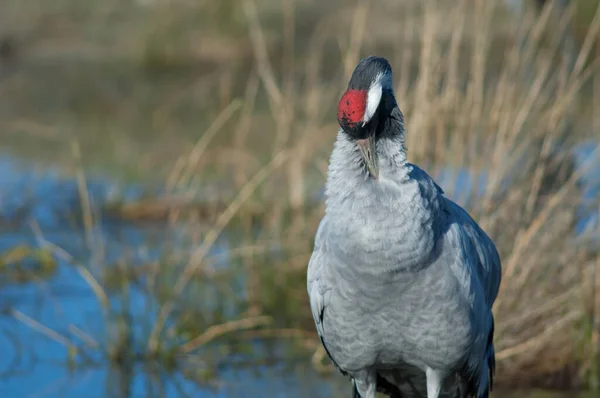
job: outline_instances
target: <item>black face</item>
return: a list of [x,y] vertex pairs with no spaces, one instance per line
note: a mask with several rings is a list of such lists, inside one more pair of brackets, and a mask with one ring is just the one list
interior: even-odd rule
[[[345,133],[355,140],[363,139],[380,134],[385,127],[385,121],[390,115],[396,104],[393,92],[389,86],[389,82],[383,82],[382,76],[389,80],[391,73],[391,66],[384,58],[372,56],[364,59],[357,65],[350,79],[347,90],[340,101],[338,109],[338,120]],[[370,89],[379,81],[382,86],[380,100],[374,113],[367,123],[364,122],[364,116],[367,109],[369,99],[368,94]]]

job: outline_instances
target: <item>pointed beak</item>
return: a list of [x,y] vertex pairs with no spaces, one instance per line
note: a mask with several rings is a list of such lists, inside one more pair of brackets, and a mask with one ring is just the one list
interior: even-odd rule
[[370,138],[357,140],[356,142],[366,166],[369,172],[374,179],[377,180],[379,176],[379,171],[374,137],[372,135]]

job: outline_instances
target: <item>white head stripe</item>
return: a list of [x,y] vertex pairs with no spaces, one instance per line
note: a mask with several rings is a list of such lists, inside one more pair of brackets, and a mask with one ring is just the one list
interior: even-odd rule
[[363,125],[369,122],[374,115],[378,107],[381,100],[382,94],[382,85],[384,78],[384,73],[379,73],[376,77],[371,85],[367,94],[367,102],[365,112],[363,118]]

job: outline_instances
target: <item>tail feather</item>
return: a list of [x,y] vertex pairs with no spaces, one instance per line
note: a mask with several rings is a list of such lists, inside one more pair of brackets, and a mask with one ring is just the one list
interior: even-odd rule
[[493,381],[495,370],[495,353],[493,341],[494,331],[494,321],[492,316],[491,328],[488,336],[487,349],[486,353],[487,365],[487,372],[483,375],[483,379],[484,383],[478,386],[476,398],[488,398],[490,392],[493,388]]
[[377,373],[377,380],[376,378],[377,386],[377,391],[382,393],[386,395],[391,398],[404,398],[399,388],[394,384],[390,382],[384,377]]
[[361,397],[358,391],[356,386],[356,382],[353,380],[352,379],[352,384],[353,388],[352,393],[352,398],[361,398]]
[[495,351],[493,342],[494,330],[494,320],[492,316],[492,321],[491,330],[488,336],[488,350],[487,354],[488,366],[488,381],[489,391],[493,391],[493,379],[495,372]]
[[[377,377],[376,381],[377,385],[377,392],[379,392],[386,395],[390,398],[404,398],[399,388],[378,373],[377,372]],[[353,386],[352,394],[352,398],[361,398],[360,394],[356,386],[356,382],[353,380],[352,384]]]
[[488,359],[489,379],[489,390],[492,391],[493,389],[493,380],[495,372],[495,353],[494,346],[492,345],[488,354]]

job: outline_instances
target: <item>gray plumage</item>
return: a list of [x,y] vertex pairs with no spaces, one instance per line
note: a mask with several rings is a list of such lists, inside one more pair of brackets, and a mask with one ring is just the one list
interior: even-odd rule
[[[373,398],[377,389],[394,396],[406,398],[449,396],[487,398],[494,362],[492,305],[497,295],[501,278],[500,260],[494,244],[463,209],[446,197],[429,175],[406,160],[403,117],[395,102],[391,88],[391,69],[384,59],[370,56],[359,64],[349,85],[349,90],[363,90],[366,94],[365,107],[372,106],[373,97],[377,102],[377,111],[369,118],[354,120],[345,116],[347,109],[340,103],[338,118],[342,126],[331,156],[326,187],[326,213],[316,233],[314,252],[309,262],[307,280],[311,307],[318,333],[329,356],[341,372],[353,378],[357,396]],[[370,139],[373,146],[376,170],[367,167],[368,160],[359,147]],[[342,98],[347,106],[354,97],[350,95]]]

